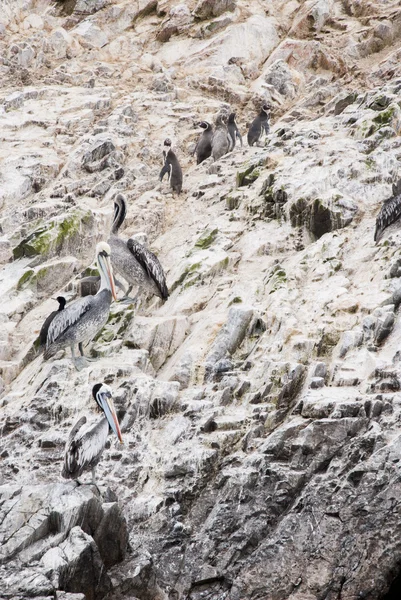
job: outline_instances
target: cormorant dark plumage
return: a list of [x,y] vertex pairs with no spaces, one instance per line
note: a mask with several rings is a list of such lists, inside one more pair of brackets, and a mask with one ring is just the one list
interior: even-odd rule
[[77,479],[85,470],[92,470],[92,483],[95,484],[95,469],[101,458],[110,430],[115,434],[122,444],[122,438],[117,416],[112,399],[112,392],[109,386],[103,383],[99,383],[93,386],[92,393],[99,409],[104,413],[102,417],[94,423],[87,424],[87,420],[85,416],[80,419],[73,427],[69,435],[65,448],[65,455],[62,476],[68,479]]
[[206,121],[202,121],[199,125],[204,130],[195,147],[195,151],[197,158],[197,164],[199,164],[211,156],[212,149],[213,129],[212,125]]
[[181,167],[177,158],[175,154],[171,148],[171,140],[167,138],[164,143],[163,155],[164,159],[164,165],[159,176],[161,182],[165,174],[167,174],[172,190],[180,194],[182,190],[183,176]]
[[45,347],[47,339],[47,335],[50,324],[58,313],[63,310],[66,304],[66,299],[62,296],[58,296],[55,300],[60,304],[58,310],[51,312],[46,319],[43,324],[39,334],[40,346],[41,348]]
[[378,242],[383,234],[385,229],[400,219],[401,215],[401,179],[395,184],[393,184],[392,189],[393,195],[384,201],[376,221],[376,225],[374,237],[374,241]]
[[235,147],[236,143],[236,139],[238,138],[242,148],[243,144],[242,137],[238,129],[236,121],[236,113],[230,113],[227,126],[228,132],[232,141],[232,145],[230,149],[230,151]]
[[266,136],[270,129],[269,127],[270,109],[267,104],[263,104],[263,105],[258,116],[254,119],[249,128],[247,136],[248,144],[250,146],[259,141],[265,131]]
[[78,344],[81,355],[84,358],[83,344],[89,342],[103,327],[106,323],[109,315],[112,298],[116,299],[112,269],[110,262],[111,249],[107,243],[102,242],[97,245],[96,252],[98,265],[101,276],[101,284],[99,292],[94,296],[88,296],[81,298],[70,304],[62,311],[57,313],[49,326],[44,357],[48,359],[61,349],[67,346],[71,347],[72,358],[76,368],[83,368],[75,358],[74,345]]
[[169,294],[163,269],[156,255],[150,251],[134,239],[130,239],[126,242],[118,237],[118,231],[124,221],[126,213],[126,200],[122,194],[118,194],[114,201],[114,219],[110,237],[108,241],[111,248],[111,260],[114,270],[125,279],[129,286],[127,296],[135,285],[138,289],[138,294],[142,291],[156,295],[165,300],[167,299]]

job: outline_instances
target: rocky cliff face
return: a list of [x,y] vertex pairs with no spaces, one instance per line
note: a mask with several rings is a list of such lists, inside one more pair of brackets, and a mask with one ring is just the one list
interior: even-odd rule
[[[78,600],[337,600],[378,599],[397,597],[401,559],[400,510],[401,331],[397,311],[401,300],[400,233],[395,229],[373,244],[375,217],[399,176],[401,116],[400,15],[398,3],[325,0],[313,2],[202,0],[176,4],[171,0],[2,1],[0,15],[1,130],[0,167],[0,299],[1,446],[0,453],[0,597]],[[78,295],[80,274],[91,272],[96,243],[109,237],[115,193],[124,192],[130,205],[122,237],[140,234],[164,264],[171,295],[166,303],[144,299],[140,307],[113,304],[108,324],[89,348],[98,361],[77,373],[66,352],[45,363],[33,345],[44,318],[56,308],[51,298],[63,293],[70,301]],[[64,481],[60,475],[66,438],[73,423],[92,410],[91,386],[101,380],[113,387],[125,444],[110,443],[98,468],[99,488]],[[220,108],[235,110],[242,135],[264,100],[273,104],[272,129],[263,147],[239,147],[215,163],[209,159],[197,167],[192,156],[201,120],[213,121]],[[164,138],[170,137],[184,171],[184,193],[173,196],[167,184],[158,182]]]

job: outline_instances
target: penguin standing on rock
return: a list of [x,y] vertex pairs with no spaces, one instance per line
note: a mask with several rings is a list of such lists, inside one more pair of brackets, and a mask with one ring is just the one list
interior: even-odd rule
[[225,115],[219,114],[216,119],[216,126],[214,134],[212,140],[212,156],[215,161],[219,159],[230,151],[231,142],[231,138],[228,132],[226,124],[227,118]]
[[212,125],[206,121],[202,121],[199,125],[204,131],[203,132],[195,147],[195,151],[197,158],[197,164],[199,164],[211,156],[212,149],[213,129]]
[[235,146],[236,142],[236,138],[238,138],[242,147],[243,146],[242,137],[238,129],[237,124],[235,119],[236,115],[236,113],[230,113],[229,117],[228,118],[228,122],[227,127],[232,143],[230,150],[231,151]]
[[170,181],[170,185],[173,191],[180,194],[182,190],[183,176],[181,167],[177,158],[175,154],[171,148],[171,141],[168,137],[164,142],[163,156],[164,158],[164,165],[159,176],[161,182],[166,173]]
[[260,112],[251,124],[247,135],[248,145],[252,146],[259,141],[263,134],[268,135],[270,129],[269,125],[270,113],[270,108],[268,104],[263,104]]

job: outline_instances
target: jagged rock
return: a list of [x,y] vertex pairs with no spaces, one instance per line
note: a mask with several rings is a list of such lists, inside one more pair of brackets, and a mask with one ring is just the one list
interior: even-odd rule
[[65,558],[66,562],[66,566],[61,566],[59,576],[59,587],[68,592],[75,592],[84,593],[86,600],[96,600],[101,594],[103,597],[111,586],[110,581],[104,569],[104,567],[94,540],[82,530],[79,526],[75,526],[70,531],[67,539],[59,546]]
[[93,214],[89,211],[84,211],[81,209],[72,209],[60,217],[57,217],[47,222],[46,226],[40,228],[31,233],[27,238],[22,240],[13,250],[14,259],[18,259],[24,257],[31,257],[36,259],[30,264],[33,266],[51,258],[56,255],[61,256],[69,255],[73,253],[76,255],[87,255],[93,252],[94,241],[90,242],[93,235],[94,221]]
[[103,561],[104,565],[106,569],[122,561],[125,557],[128,540],[127,524],[117,503],[105,503],[102,505],[103,513],[103,517],[95,531],[93,537]]
[[[37,560],[43,556],[43,566],[49,569],[68,568],[69,562],[65,555],[64,540],[77,523],[87,532],[93,534],[99,543],[99,551],[108,567],[124,557],[126,546],[126,525],[117,504],[103,504],[88,486],[75,488],[68,484],[50,484],[46,486],[28,486],[23,488],[16,486],[2,486],[0,492],[3,502],[1,509],[4,515],[0,531],[2,542],[1,558],[2,562],[13,560],[17,555],[22,564],[28,563],[33,557]],[[113,531],[113,544],[109,544],[110,526]],[[26,519],[20,515],[28,515]],[[55,549],[58,544],[60,549]]]
[[362,344],[363,338],[363,332],[359,330],[355,331],[347,331],[343,334],[340,342],[339,353],[339,358],[344,358],[347,353],[353,348],[358,347]]
[[395,320],[395,316],[393,312],[389,312],[380,317],[376,325],[374,332],[374,344],[378,345],[382,344],[387,337],[388,337],[392,330],[394,326]]
[[78,39],[82,46],[86,48],[101,48],[106,45],[109,41],[108,37],[104,31],[89,21],[84,21],[72,30],[72,33],[77,36]]
[[225,357],[227,353],[231,355],[238,349],[245,337],[247,329],[251,322],[254,312],[252,308],[236,308],[232,307],[229,311],[226,323],[222,327],[210,351],[205,360],[205,377],[207,378],[211,376],[219,360]]
[[86,16],[94,13],[106,7],[110,4],[110,0],[76,0],[75,5],[73,10],[74,14],[82,14]]
[[[268,595],[278,600],[384,598],[399,572],[399,497],[400,335],[395,311],[400,302],[397,228],[376,246],[371,232],[382,201],[400,173],[399,104],[401,85],[398,13],[390,4],[346,1],[340,6],[325,1],[261,6],[255,1],[201,22],[193,16],[197,2],[174,5],[166,0],[82,0],[52,3],[27,1],[3,3],[0,28],[1,219],[0,328],[0,478],[9,489],[0,491],[1,596],[10,600],[35,595],[38,599],[88,595],[110,600],[170,598],[247,600]],[[99,358],[77,373],[67,352],[50,361],[26,360],[29,347],[53,305],[40,296],[63,293],[72,298],[76,290],[75,271],[82,272],[92,263],[95,243],[108,236],[113,215],[113,199],[119,191],[128,197],[128,212],[120,235],[125,239],[143,232],[161,261],[172,292],[167,302],[141,297],[137,307],[113,302],[109,321],[90,349]],[[58,483],[65,441],[76,419],[91,412],[90,387],[100,380],[111,386],[124,441],[118,448],[110,436],[97,470],[98,486]],[[215,167],[206,162],[196,166],[191,156],[200,132],[191,126],[204,119],[213,122],[218,111],[235,111],[242,136],[264,102],[272,103],[271,130],[264,149],[238,146]],[[157,182],[162,162],[162,141],[172,137],[185,173],[183,194],[176,198]],[[36,245],[72,214],[90,214],[92,219],[63,245],[52,236],[42,257]],[[230,310],[256,307],[252,318],[227,316]],[[123,558],[128,533],[130,552],[105,575],[106,566]],[[50,266],[40,290],[36,276]],[[12,248],[22,251],[18,260],[9,261]],[[81,591],[60,593],[63,576],[67,588]],[[389,47],[384,59],[377,49]],[[243,185],[235,190],[237,172]]]
[[180,4],[171,8],[169,12],[169,17],[166,22],[164,22],[161,29],[157,34],[156,39],[162,42],[167,42],[172,35],[176,35],[183,32],[193,19],[190,10],[186,4]]
[[346,108],[351,105],[356,101],[358,94],[353,92],[342,91],[326,105],[326,110],[328,113],[332,111],[334,115],[338,115],[343,113]]
[[291,64],[291,67],[301,73],[303,73],[308,69],[316,70],[320,67],[327,70],[339,73],[343,72],[344,68],[342,59],[335,57],[325,50],[318,41],[286,39],[280,43],[274,51],[270,55],[265,65],[267,68],[278,60],[282,60]]
[[300,76],[291,69],[285,61],[281,60],[277,60],[269,66],[267,70],[263,74],[264,79],[268,84],[273,86],[283,97],[294,98],[296,94],[297,88],[300,82]]
[[194,16],[198,19],[207,19],[220,16],[223,13],[227,11],[234,11],[236,7],[236,0],[199,0],[193,12]]
[[323,235],[328,232],[345,227],[350,224],[357,210],[357,206],[350,199],[334,196],[333,200],[325,199],[316,199],[309,201],[304,198],[300,198],[290,205],[289,212],[291,223],[294,227],[297,226],[305,225],[315,238],[318,239]]
[[156,370],[162,366],[169,356],[171,356],[183,342],[187,333],[189,324],[185,317],[149,319],[139,317],[134,320],[129,337],[128,336],[127,344],[148,350],[151,362]]
[[82,159],[82,165],[85,166],[91,163],[97,162],[105,157],[111,153],[115,151],[116,148],[111,140],[102,140],[94,143],[90,150],[85,153]]
[[304,38],[308,37],[312,34],[319,33],[327,21],[331,14],[333,9],[334,0],[319,0],[316,3],[314,0],[310,0],[305,2],[301,9],[297,14],[289,33],[290,37]]
[[83,594],[77,594],[60,591],[56,591],[56,600],[85,600],[85,595]]
[[47,577],[36,568],[30,569],[22,569],[14,567],[13,571],[2,577],[2,588],[1,593],[3,598],[7,599],[20,598],[44,598],[54,597],[55,589]]

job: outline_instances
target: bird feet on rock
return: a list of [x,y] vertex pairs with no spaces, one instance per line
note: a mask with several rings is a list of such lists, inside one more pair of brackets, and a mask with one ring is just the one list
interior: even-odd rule
[[83,356],[79,357],[75,357],[73,360],[74,365],[77,371],[80,371],[89,366],[88,362],[89,362],[87,358]]
[[126,296],[124,297],[118,301],[118,303],[123,304],[136,304],[137,302],[137,300],[136,299],[129,296]]

